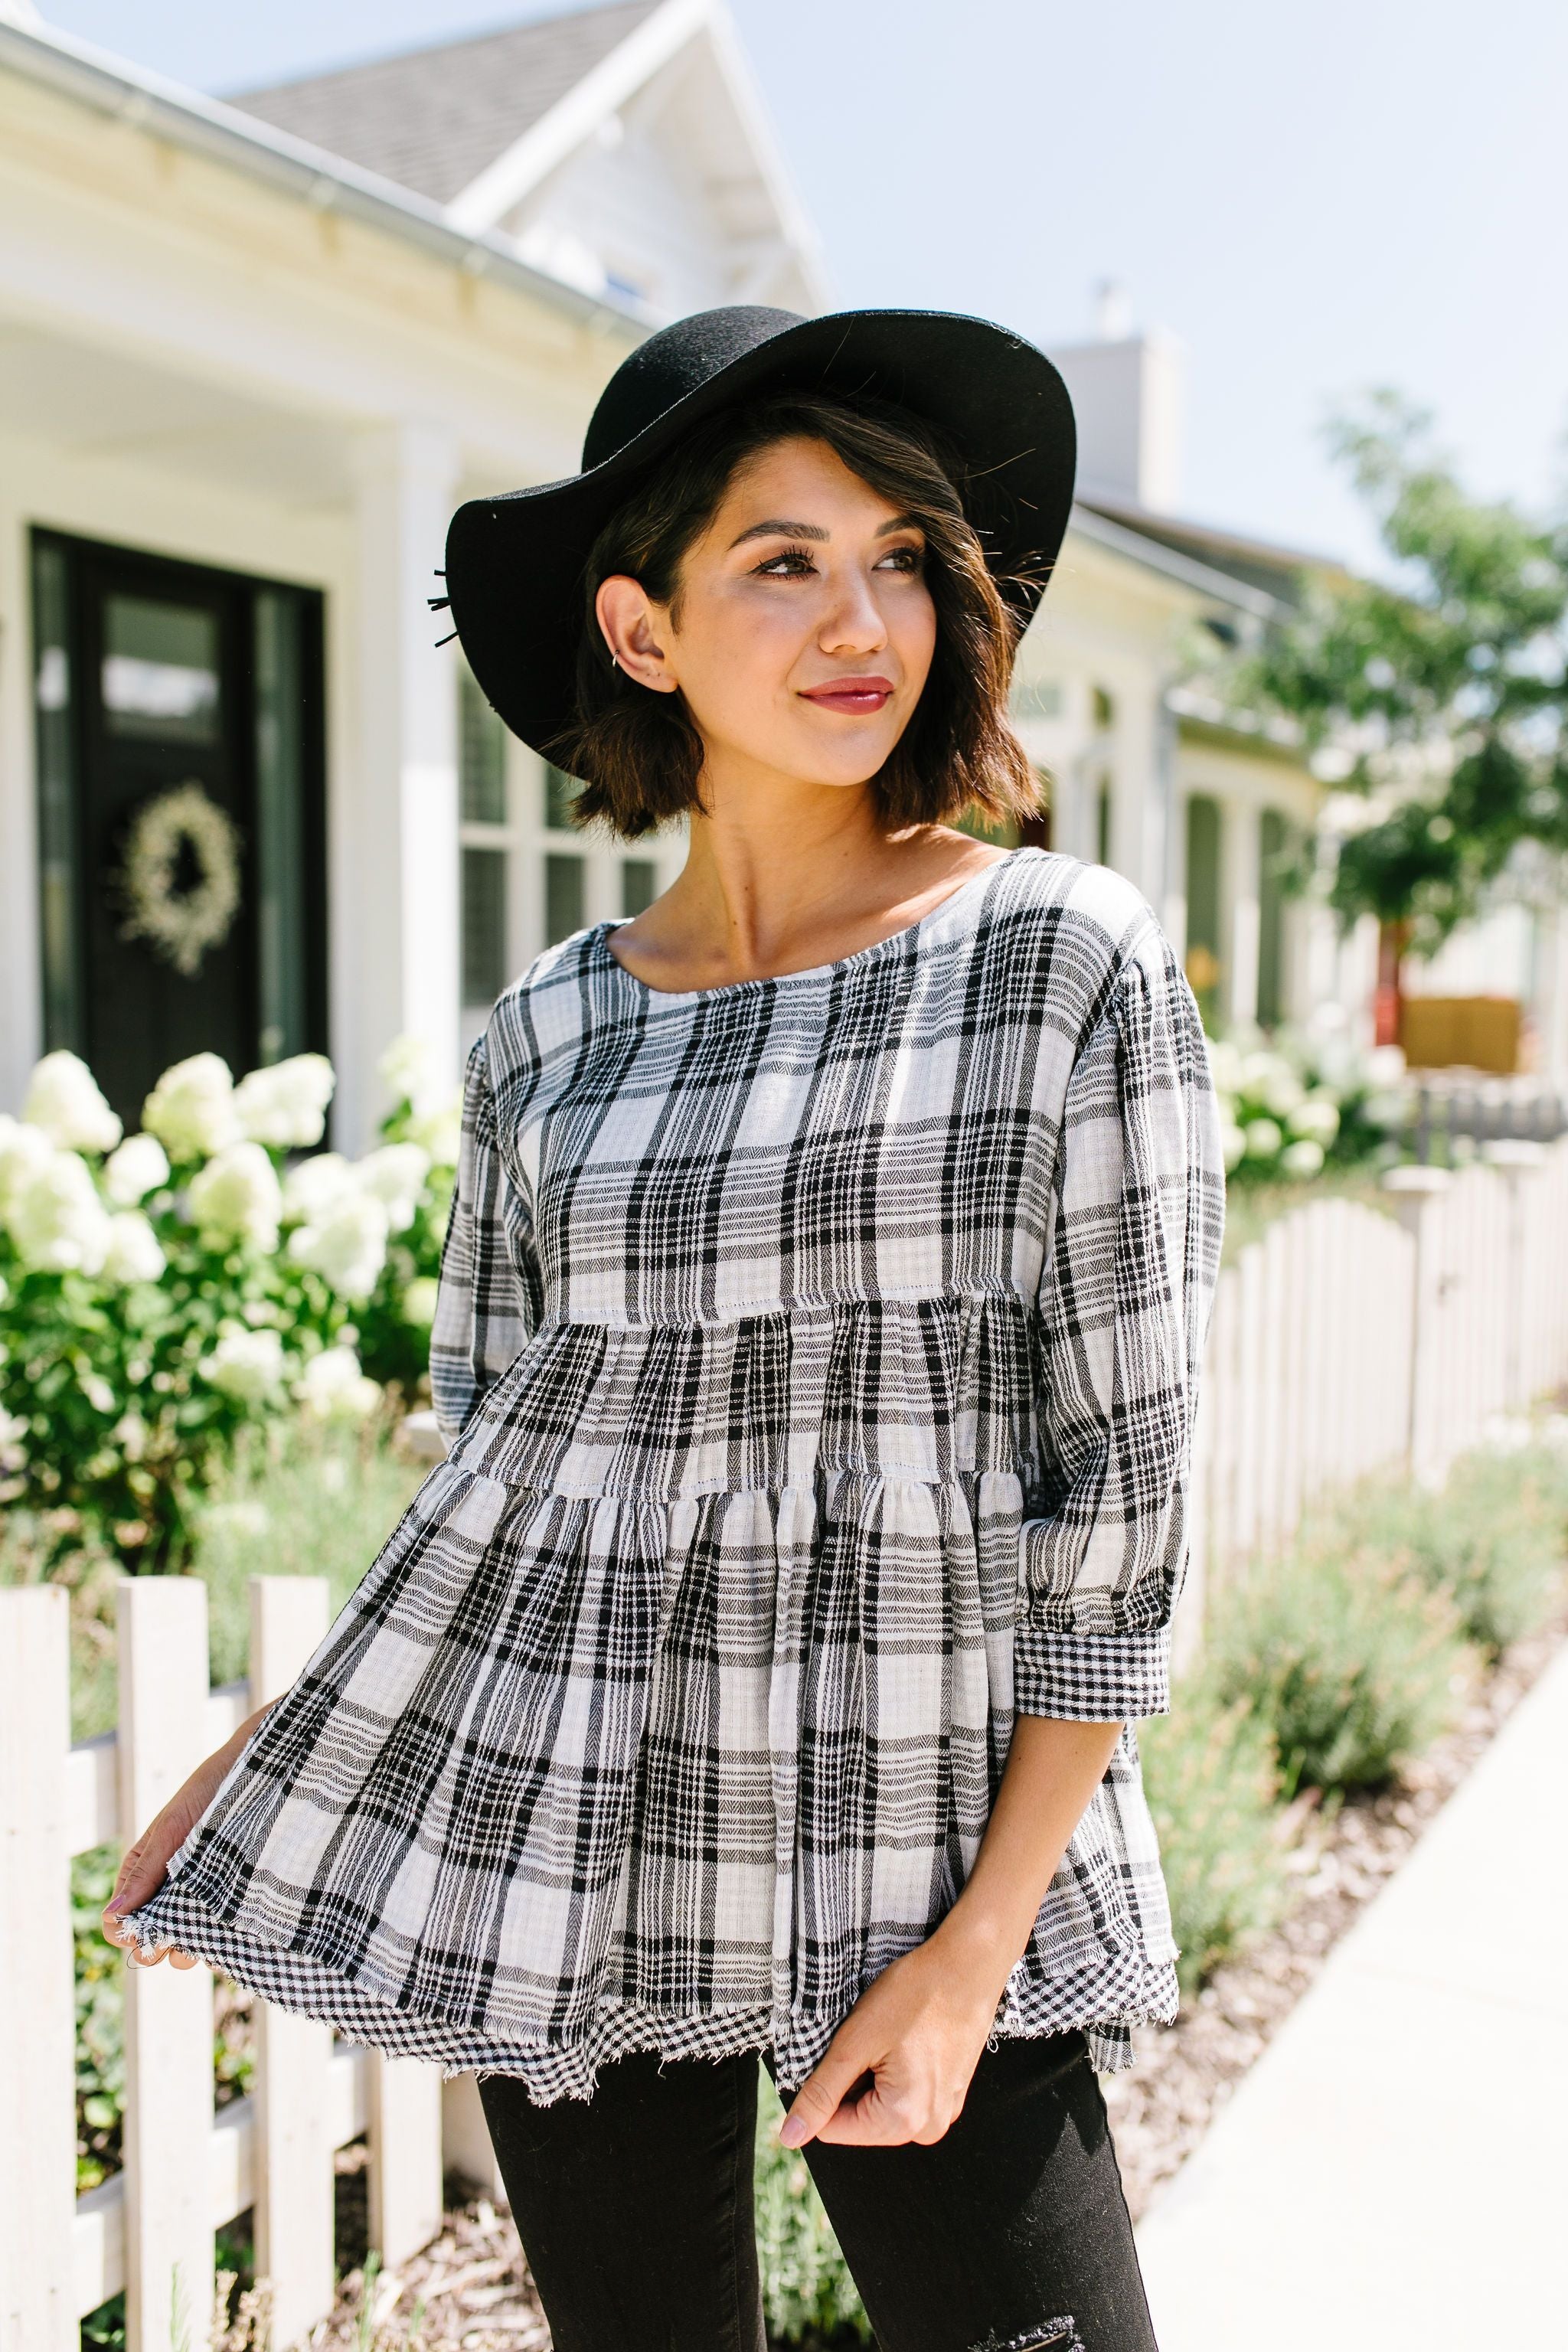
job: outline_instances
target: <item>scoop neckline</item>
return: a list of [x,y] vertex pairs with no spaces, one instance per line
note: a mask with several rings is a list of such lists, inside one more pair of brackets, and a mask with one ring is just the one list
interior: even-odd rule
[[1026,853],[1041,854],[1035,844],[1019,844],[968,878],[912,923],[841,958],[775,975],[755,975],[700,989],[674,991],[656,990],[615,958],[607,944],[610,931],[634,920],[636,917],[606,918],[593,927],[595,940],[605,961],[630,986],[654,1005],[690,1003],[826,978],[871,961],[921,933],[973,892]]

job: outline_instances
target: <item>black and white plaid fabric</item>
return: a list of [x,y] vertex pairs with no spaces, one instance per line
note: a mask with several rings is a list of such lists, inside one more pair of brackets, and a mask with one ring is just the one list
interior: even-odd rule
[[586,2094],[605,2058],[641,2046],[672,2054],[772,2045],[785,2084],[799,2084],[870,1979],[930,1932],[965,1880],[987,1822],[1016,1713],[1129,1723],[1050,1889],[997,2014],[999,2034],[1087,2028],[1102,2069],[1128,2063],[1131,2024],[1174,2013],[1174,1946],[1133,1726],[1166,1707],[1169,1626],[1184,1575],[1188,1434],[1224,1217],[1218,1126],[1197,1010],[1145,902],[1110,871],[1023,846],[973,877],[914,926],[827,966],[707,990],[654,992],[616,961],[601,922],[543,951],[499,1002],[468,1066],[463,1150],[431,1354],[437,1407],[450,1446],[292,1687],[260,1725],[132,1928],[144,1948],[169,1941],[369,2046],[522,2077],[537,2100]]

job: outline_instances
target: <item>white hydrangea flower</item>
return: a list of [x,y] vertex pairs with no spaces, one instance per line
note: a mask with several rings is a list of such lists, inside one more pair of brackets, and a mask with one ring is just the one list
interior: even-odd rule
[[1247,1138],[1243,1129],[1232,1119],[1226,1118],[1222,1121],[1221,1139],[1225,1167],[1227,1172],[1234,1171],[1247,1154]]
[[457,1165],[461,1132],[462,1093],[460,1087],[443,1104],[424,1109],[409,1121],[409,1137],[427,1152],[432,1166],[449,1170]]
[[1246,1156],[1255,1160],[1273,1159],[1279,1151],[1284,1142],[1283,1129],[1273,1118],[1261,1118],[1247,1121],[1244,1130]]
[[351,1348],[337,1346],[324,1350],[308,1361],[295,1388],[296,1399],[303,1408],[322,1420],[361,1422],[378,1410],[382,1392],[377,1383],[363,1372],[357,1356]]
[[51,1151],[47,1160],[24,1176],[10,1195],[5,1223],[23,1263],[38,1271],[97,1273],[100,1269],[109,1245],[110,1223],[84,1160],[73,1151]]
[[381,1200],[388,1213],[389,1230],[395,1234],[405,1230],[415,1220],[420,1192],[431,1167],[428,1153],[417,1143],[405,1142],[387,1145],[373,1151],[356,1164],[354,1173],[361,1187]]
[[107,1282],[118,1285],[156,1281],[164,1270],[166,1260],[150,1222],[138,1210],[121,1211],[110,1218],[109,1239],[100,1271]]
[[8,1205],[21,1186],[32,1176],[46,1168],[54,1157],[55,1148],[40,1129],[16,1120],[8,1114],[0,1114],[0,1219],[7,1213]]
[[1233,1096],[1240,1091],[1243,1057],[1238,1048],[1231,1042],[1225,1040],[1210,1040],[1207,1047],[1212,1078],[1216,1093]]
[[434,1322],[439,1285],[434,1276],[418,1276],[406,1286],[402,1295],[401,1307],[404,1318],[412,1328],[422,1329],[430,1328]]
[[1279,1157],[1281,1171],[1293,1178],[1313,1178],[1321,1172],[1324,1163],[1324,1153],[1321,1144],[1307,1138],[1289,1143]]
[[247,1074],[235,1090],[234,1108],[246,1138],[276,1149],[307,1148],[319,1143],[324,1131],[326,1109],[334,1090],[335,1077],[331,1062],[321,1054],[302,1054]]
[[235,1106],[232,1076],[226,1062],[215,1053],[202,1053],[175,1064],[163,1073],[143,1107],[143,1127],[164,1144],[174,1161],[205,1159],[243,1139]]
[[289,1239],[289,1255],[297,1262],[319,1273],[340,1297],[357,1303],[370,1297],[384,1263],[389,1226],[386,1208],[376,1196],[355,1187],[331,1201],[313,1222],[297,1227]]
[[277,1329],[255,1330],[235,1324],[223,1330],[211,1355],[203,1360],[200,1369],[213,1387],[246,1404],[261,1404],[278,1392],[284,1381],[286,1368],[282,1339]]
[[316,1153],[287,1171],[282,1189],[283,1213],[285,1223],[310,1223],[320,1218],[335,1202],[358,1187],[355,1168],[342,1155],[335,1152]]
[[1341,1122],[1339,1108],[1328,1094],[1321,1091],[1308,1094],[1289,1115],[1288,1124],[1292,1137],[1309,1140],[1324,1149],[1335,1139]]
[[418,1109],[427,1105],[433,1079],[431,1047],[426,1038],[408,1032],[397,1037],[378,1060],[377,1070],[395,1103],[407,1102]]
[[82,1393],[94,1411],[106,1417],[118,1411],[118,1400],[110,1384],[100,1375],[89,1371],[79,1375],[78,1384]]
[[282,1211],[281,1191],[272,1161],[261,1145],[247,1141],[232,1144],[218,1153],[193,1178],[189,1190],[190,1211],[204,1244],[219,1248],[240,1242],[266,1254],[276,1248]]
[[22,1120],[42,1130],[51,1142],[62,1150],[99,1152],[110,1151],[121,1138],[121,1123],[105,1099],[87,1065],[71,1052],[60,1050],[46,1055],[33,1068],[23,1107]]
[[124,1140],[107,1160],[103,1173],[104,1190],[113,1206],[126,1209],[136,1208],[151,1193],[169,1182],[170,1166],[164,1149],[155,1137],[141,1132]]
[[1367,1055],[1364,1066],[1367,1082],[1373,1087],[1380,1088],[1396,1087],[1406,1076],[1405,1057],[1402,1048],[1395,1044],[1373,1048]]

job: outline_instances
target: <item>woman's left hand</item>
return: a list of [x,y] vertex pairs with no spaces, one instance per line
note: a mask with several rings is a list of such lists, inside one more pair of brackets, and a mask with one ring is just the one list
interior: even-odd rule
[[[1009,1970],[988,1955],[965,1949],[942,1926],[924,1943],[890,1964],[866,1990],[839,2028],[821,2062],[797,2091],[779,2136],[785,2146],[797,2147],[810,2139],[848,2145],[931,2144],[941,2139],[962,2109],[975,2066],[994,2024],[997,2004]],[[850,2095],[868,2074],[873,2078],[855,2097]]]

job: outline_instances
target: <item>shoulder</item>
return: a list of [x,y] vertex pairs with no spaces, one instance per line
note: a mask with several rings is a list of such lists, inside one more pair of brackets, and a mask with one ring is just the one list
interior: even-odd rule
[[1174,956],[1153,909],[1134,885],[1112,869],[1051,851],[1016,859],[1001,876],[993,910],[993,929],[1018,978],[1026,975],[1030,993],[1050,1009],[1052,1024],[1081,1034],[1106,1013],[1123,987],[1163,982],[1174,967]]
[[501,1087],[540,1069],[550,1058],[578,1043],[591,1016],[594,999],[593,974],[599,926],[586,926],[538,952],[496,1000],[482,1034],[492,1087]]

